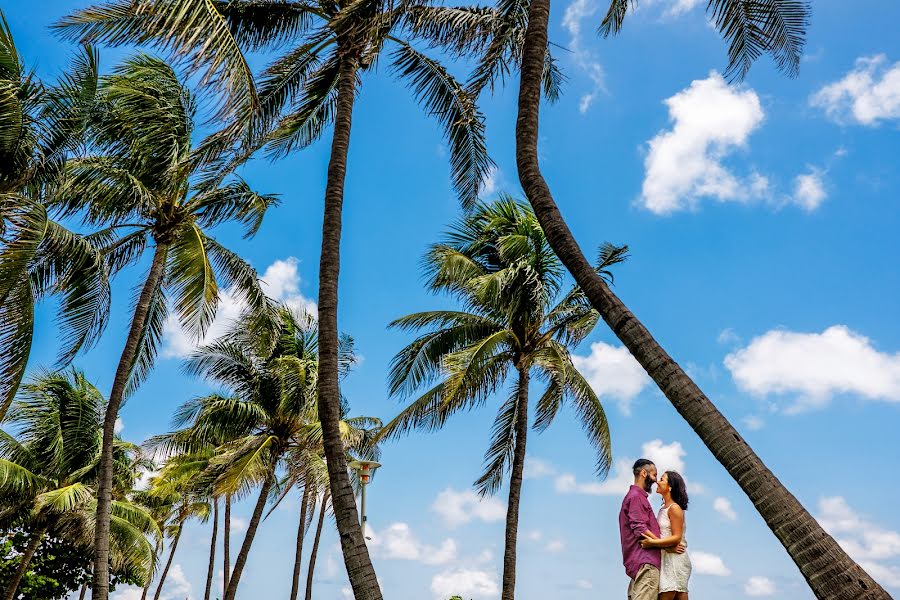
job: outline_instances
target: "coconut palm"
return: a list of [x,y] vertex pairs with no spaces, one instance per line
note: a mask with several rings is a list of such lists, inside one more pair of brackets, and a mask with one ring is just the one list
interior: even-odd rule
[[[0,521],[5,527],[25,522],[33,533],[17,572],[5,591],[4,600],[15,599],[18,585],[32,558],[47,534],[64,539],[78,547],[90,550],[93,539],[93,514],[96,507],[96,483],[99,473],[102,427],[105,399],[80,371],[71,370],[67,372],[40,372],[24,385],[9,412],[7,422],[16,436],[0,429],[0,493],[4,507],[0,514]],[[111,564],[116,571],[130,570],[143,579],[149,578],[155,559],[153,544],[148,537],[161,535],[151,515],[143,508],[127,499],[135,478],[139,449],[116,438],[113,456],[115,498],[111,504]]]
[[196,107],[192,94],[183,86],[170,66],[155,57],[139,55],[129,59],[100,81],[86,153],[67,161],[64,183],[56,190],[50,206],[65,217],[80,217],[87,226],[104,228],[93,235],[111,274],[137,261],[152,247],[152,262],[141,287],[112,386],[104,422],[104,440],[98,494],[93,597],[108,597],[107,555],[111,476],[111,446],[117,413],[124,397],[138,386],[152,368],[170,300],[183,328],[194,336],[202,336],[215,314],[219,281],[236,289],[257,310],[266,302],[252,268],[208,234],[210,228],[229,221],[245,224],[248,237],[258,230],[266,209],[274,203],[274,198],[255,193],[246,182],[236,177],[221,185],[196,184],[195,174],[204,164],[195,157],[191,145]]
[[[462,311],[440,310],[412,314],[393,321],[392,326],[407,330],[427,330],[394,357],[389,378],[390,394],[404,397],[418,395],[405,409],[384,427],[379,437],[400,435],[414,428],[437,430],[456,412],[480,406],[503,387],[511,370],[516,378],[506,399],[501,402],[494,423],[484,471],[474,485],[483,496],[497,492],[506,477],[510,475],[503,570],[502,599],[507,600],[514,597],[518,517],[529,421],[529,385],[533,375],[547,384],[535,407],[534,429],[541,432],[551,424],[563,402],[571,402],[597,455],[596,470],[603,477],[611,464],[610,436],[604,410],[594,391],[573,364],[569,351],[592,331],[599,318],[578,287],[558,298],[563,286],[563,270],[528,205],[505,196],[490,204],[478,204],[472,213],[459,220],[442,242],[432,246],[425,258],[428,285],[433,292],[449,292],[463,304]],[[604,247],[597,273],[610,278],[608,268],[624,259],[628,248]]]
[[65,161],[81,138],[97,85],[97,54],[89,48],[84,48],[71,63],[66,75],[53,85],[44,84],[27,68],[17,50],[9,27],[0,9],[0,420],[4,416],[22,379],[31,349],[35,303],[53,293],[61,298],[57,308],[61,343],[59,363],[64,365],[80,350],[96,341],[106,322],[109,300],[109,288],[101,255],[89,244],[49,215],[44,201],[59,182]]
[[[828,535],[811,515],[781,483],[723,415],[593,269],[569,229],[540,170],[537,147],[540,102],[546,62],[550,0],[501,1],[497,9],[510,24],[496,29],[497,35],[484,53],[473,78],[476,90],[493,81],[518,62],[520,77],[516,138],[516,159],[520,183],[553,249],[597,311],[755,505],[760,514],[798,566],[816,596],[822,599],[887,598],[886,592]],[[707,10],[714,24],[729,44],[727,75],[740,80],[762,53],[773,57],[778,67],[791,76],[798,72],[811,5],[803,0],[709,0]],[[621,30],[631,1],[613,0],[598,31],[608,36]],[[521,50],[516,50],[512,33],[516,25],[525,27]]]

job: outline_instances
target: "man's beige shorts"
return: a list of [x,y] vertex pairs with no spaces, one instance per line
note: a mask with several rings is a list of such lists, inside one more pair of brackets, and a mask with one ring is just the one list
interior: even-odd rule
[[654,566],[646,564],[640,568],[635,579],[630,582],[628,589],[628,600],[657,600],[659,592],[660,575],[658,569]]

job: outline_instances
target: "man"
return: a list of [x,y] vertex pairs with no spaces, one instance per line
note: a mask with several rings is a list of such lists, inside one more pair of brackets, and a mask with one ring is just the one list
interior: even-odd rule
[[[638,459],[633,466],[634,483],[630,488],[623,501],[619,516],[620,534],[625,570],[631,581],[628,588],[628,600],[657,600],[659,588],[659,572],[661,564],[660,549],[643,549],[640,543],[646,533],[657,539],[660,535],[660,529],[647,497],[657,479],[657,469],[653,462],[647,459]],[[684,552],[684,547],[680,544],[674,551],[680,553]]]

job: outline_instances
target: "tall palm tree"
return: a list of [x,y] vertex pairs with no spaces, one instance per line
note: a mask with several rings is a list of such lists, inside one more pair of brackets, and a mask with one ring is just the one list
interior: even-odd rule
[[[521,66],[516,131],[516,159],[520,183],[553,249],[597,311],[726,470],[742,488],[801,571],[816,596],[822,600],[882,599],[890,596],[832,539],[768,468],[710,400],[593,269],[569,229],[540,170],[537,147],[540,100],[545,73],[550,0],[501,1],[497,8],[508,24],[496,29],[497,34],[483,55],[473,80],[477,90],[509,70],[512,62]],[[803,0],[709,0],[707,10],[718,30],[728,42],[728,75],[739,80],[757,58],[763,54],[771,55],[780,69],[793,76],[799,69],[811,4]],[[613,0],[599,30],[606,36],[620,31],[630,4],[628,0]],[[525,27],[524,37],[517,40],[513,34],[517,27]]]
[[[26,523],[33,533],[13,580],[4,592],[4,600],[15,599],[18,585],[45,536],[51,534],[89,552],[93,539],[93,514],[96,507],[96,484],[99,473],[102,426],[105,399],[80,371],[40,372],[23,386],[7,417],[8,426],[17,436],[0,429],[0,496],[3,500],[0,522],[4,526]],[[144,509],[125,498],[134,481],[137,448],[116,438],[114,455],[116,497],[111,506],[112,519],[110,552],[113,566],[117,571],[129,569],[144,579],[149,578],[155,559],[152,537],[162,535],[151,515]]]
[[17,50],[9,27],[0,9],[0,420],[4,417],[23,377],[32,344],[35,303],[53,293],[61,298],[57,309],[61,336],[60,365],[67,363],[80,349],[88,347],[97,340],[105,325],[109,301],[109,288],[101,255],[87,242],[48,215],[45,201],[59,183],[65,162],[81,139],[97,86],[97,54],[87,46],[75,57],[65,75],[53,85],[43,83],[27,68]]
[[266,209],[274,203],[274,198],[254,192],[246,182],[236,177],[226,183],[198,181],[196,176],[205,164],[192,150],[196,100],[167,63],[144,54],[128,59],[99,83],[86,154],[70,159],[65,167],[65,181],[55,193],[50,206],[66,217],[80,217],[87,226],[104,228],[92,236],[104,255],[106,267],[112,274],[140,259],[148,248],[153,247],[150,268],[142,283],[124,346],[116,371],[104,420],[104,440],[99,482],[92,598],[108,598],[108,539],[112,473],[111,452],[116,418],[123,399],[139,385],[152,369],[170,298],[183,328],[196,337],[202,336],[215,314],[220,280],[238,291],[255,310],[267,303],[252,268],[208,234],[208,229],[229,221],[245,224],[248,237],[257,232]]
[[[564,401],[571,402],[597,455],[596,470],[603,477],[611,464],[610,436],[604,409],[592,388],[574,366],[569,351],[592,331],[599,318],[577,286],[558,300],[563,284],[563,267],[553,252],[529,206],[506,196],[490,204],[480,204],[452,228],[443,241],[431,247],[425,258],[428,285],[433,292],[449,292],[465,306],[460,311],[440,310],[412,314],[393,321],[392,326],[408,330],[427,330],[393,358],[389,381],[390,394],[406,397],[427,389],[381,430],[380,437],[399,435],[413,428],[436,430],[455,412],[482,406],[488,398],[503,387],[511,370],[516,378],[508,397],[501,402],[494,424],[491,442],[485,457],[485,471],[474,484],[481,495],[495,494],[510,473],[501,599],[512,600],[515,590],[517,529],[529,420],[529,386],[533,375],[546,382],[546,389],[535,404],[534,430],[542,431],[550,425]],[[609,267],[625,259],[627,249],[606,245],[596,272],[610,278]]]
[[[239,115],[225,135],[211,137],[205,145],[211,152],[229,146],[246,124],[241,117],[252,112],[256,117],[236,154],[239,162],[263,143],[277,156],[308,145],[322,136],[329,124],[334,124],[324,199],[323,237],[319,271],[320,369],[318,397],[320,418],[324,428],[332,497],[346,566],[355,597],[376,600],[382,597],[361,531],[339,433],[340,401],[338,368],[339,342],[337,312],[342,208],[353,108],[362,75],[373,70],[386,47],[391,46],[391,69],[412,88],[412,93],[427,112],[439,118],[450,147],[450,161],[454,186],[465,203],[475,202],[479,186],[491,165],[486,153],[483,121],[470,95],[439,62],[416,49],[409,41],[418,36],[432,43],[446,27],[453,25],[459,13],[415,1],[394,2],[389,0],[259,2],[252,0],[213,0],[198,7],[190,0],[116,0],[107,4],[79,11],[57,24],[65,37],[111,44],[154,43],[193,63],[206,65],[206,74],[229,90],[242,89],[224,103],[224,111]],[[289,50],[266,69],[261,90],[257,94],[243,59],[234,48],[256,49],[289,46]]]

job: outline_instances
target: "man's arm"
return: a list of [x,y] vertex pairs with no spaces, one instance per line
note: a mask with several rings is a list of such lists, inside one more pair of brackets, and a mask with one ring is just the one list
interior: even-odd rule
[[629,526],[635,537],[643,539],[645,534],[653,535],[650,529],[648,521],[646,508],[642,505],[639,498],[632,496],[627,499],[625,508]]

